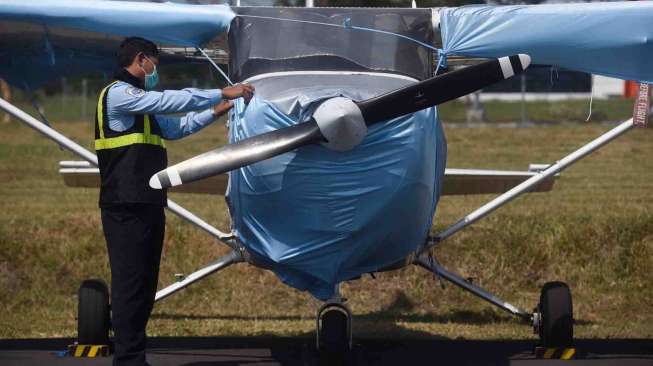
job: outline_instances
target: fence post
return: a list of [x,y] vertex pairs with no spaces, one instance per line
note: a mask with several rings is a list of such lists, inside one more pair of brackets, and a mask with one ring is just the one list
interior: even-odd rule
[[520,74],[521,86],[521,123],[522,127],[526,125],[527,121],[526,102],[526,77],[525,73]]
[[81,84],[82,88],[82,92],[81,99],[82,97],[81,106],[81,119],[82,121],[86,120],[87,116],[87,108],[88,80],[84,77]]
[[62,110],[66,110],[67,104],[67,95],[68,91],[67,84],[67,80],[64,76],[61,79],[61,96]]

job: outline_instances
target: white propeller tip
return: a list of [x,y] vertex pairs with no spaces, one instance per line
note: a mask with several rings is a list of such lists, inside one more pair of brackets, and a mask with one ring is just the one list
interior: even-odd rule
[[528,68],[531,63],[531,58],[529,55],[525,54],[520,54],[518,55],[523,69],[524,69]]
[[162,185],[156,173],[155,175],[154,175],[150,178],[149,183],[150,187],[154,189],[162,189]]

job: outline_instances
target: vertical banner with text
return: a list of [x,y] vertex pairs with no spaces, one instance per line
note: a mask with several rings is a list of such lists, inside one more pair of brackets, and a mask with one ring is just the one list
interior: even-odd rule
[[636,98],[634,107],[633,116],[634,125],[640,127],[646,127],[648,119],[650,110],[650,84],[646,83],[639,83],[638,93]]

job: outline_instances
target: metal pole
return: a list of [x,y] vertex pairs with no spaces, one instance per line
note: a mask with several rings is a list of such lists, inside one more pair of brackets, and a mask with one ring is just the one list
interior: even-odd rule
[[[97,167],[98,163],[97,156],[52,128],[37,120],[30,115],[1,98],[0,99],[0,109],[2,109],[17,119],[23,122],[45,136],[50,139]],[[204,221],[181,206],[168,199],[168,209],[180,217],[204,230],[230,247],[235,250],[238,249],[236,245],[227,240],[234,238],[232,234],[222,232]]]
[[428,257],[423,254],[415,259],[415,264],[427,270],[432,272],[446,280],[463,289],[514,315],[520,316],[525,319],[530,319],[531,314],[524,310],[504,301],[485,290],[465,280],[459,276],[453,273],[448,271],[439,265],[430,261]]
[[214,237],[220,240],[231,248],[235,250],[238,248],[234,243],[228,242],[229,239],[233,239],[234,235],[231,233],[225,233],[214,227],[183,207],[168,199],[167,201],[168,209],[172,212],[189,222],[202,229]]
[[87,94],[88,80],[84,77],[81,84],[82,88],[81,99],[82,97],[81,104],[81,120],[85,120],[87,117]]
[[611,141],[615,139],[634,127],[633,119],[631,118],[570,154],[541,172],[535,175],[481,207],[466,216],[457,222],[435,236],[434,239],[426,244],[422,252],[424,252],[450,236],[480,219],[524,193],[525,193],[543,181],[553,176],[574,163]]
[[243,262],[244,260],[240,252],[234,250],[227,255],[210,264],[206,267],[194,272],[182,280],[175,283],[157,292],[155,298],[155,303],[190,285],[200,280],[213,273],[223,269],[235,263]]
[[67,92],[68,94],[67,80],[65,77],[61,77],[61,97],[62,109],[66,110],[65,109],[67,106]]
[[526,94],[526,73],[522,73],[521,76],[521,121],[522,127],[526,125],[527,120],[526,113],[526,102],[525,98]]

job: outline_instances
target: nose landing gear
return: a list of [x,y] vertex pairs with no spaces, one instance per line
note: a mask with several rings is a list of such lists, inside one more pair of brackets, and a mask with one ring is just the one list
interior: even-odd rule
[[316,342],[320,365],[346,365],[351,356],[352,346],[352,338],[351,323],[352,317],[351,312],[345,304],[340,300],[333,300],[324,304],[319,310],[317,316],[317,333]]

